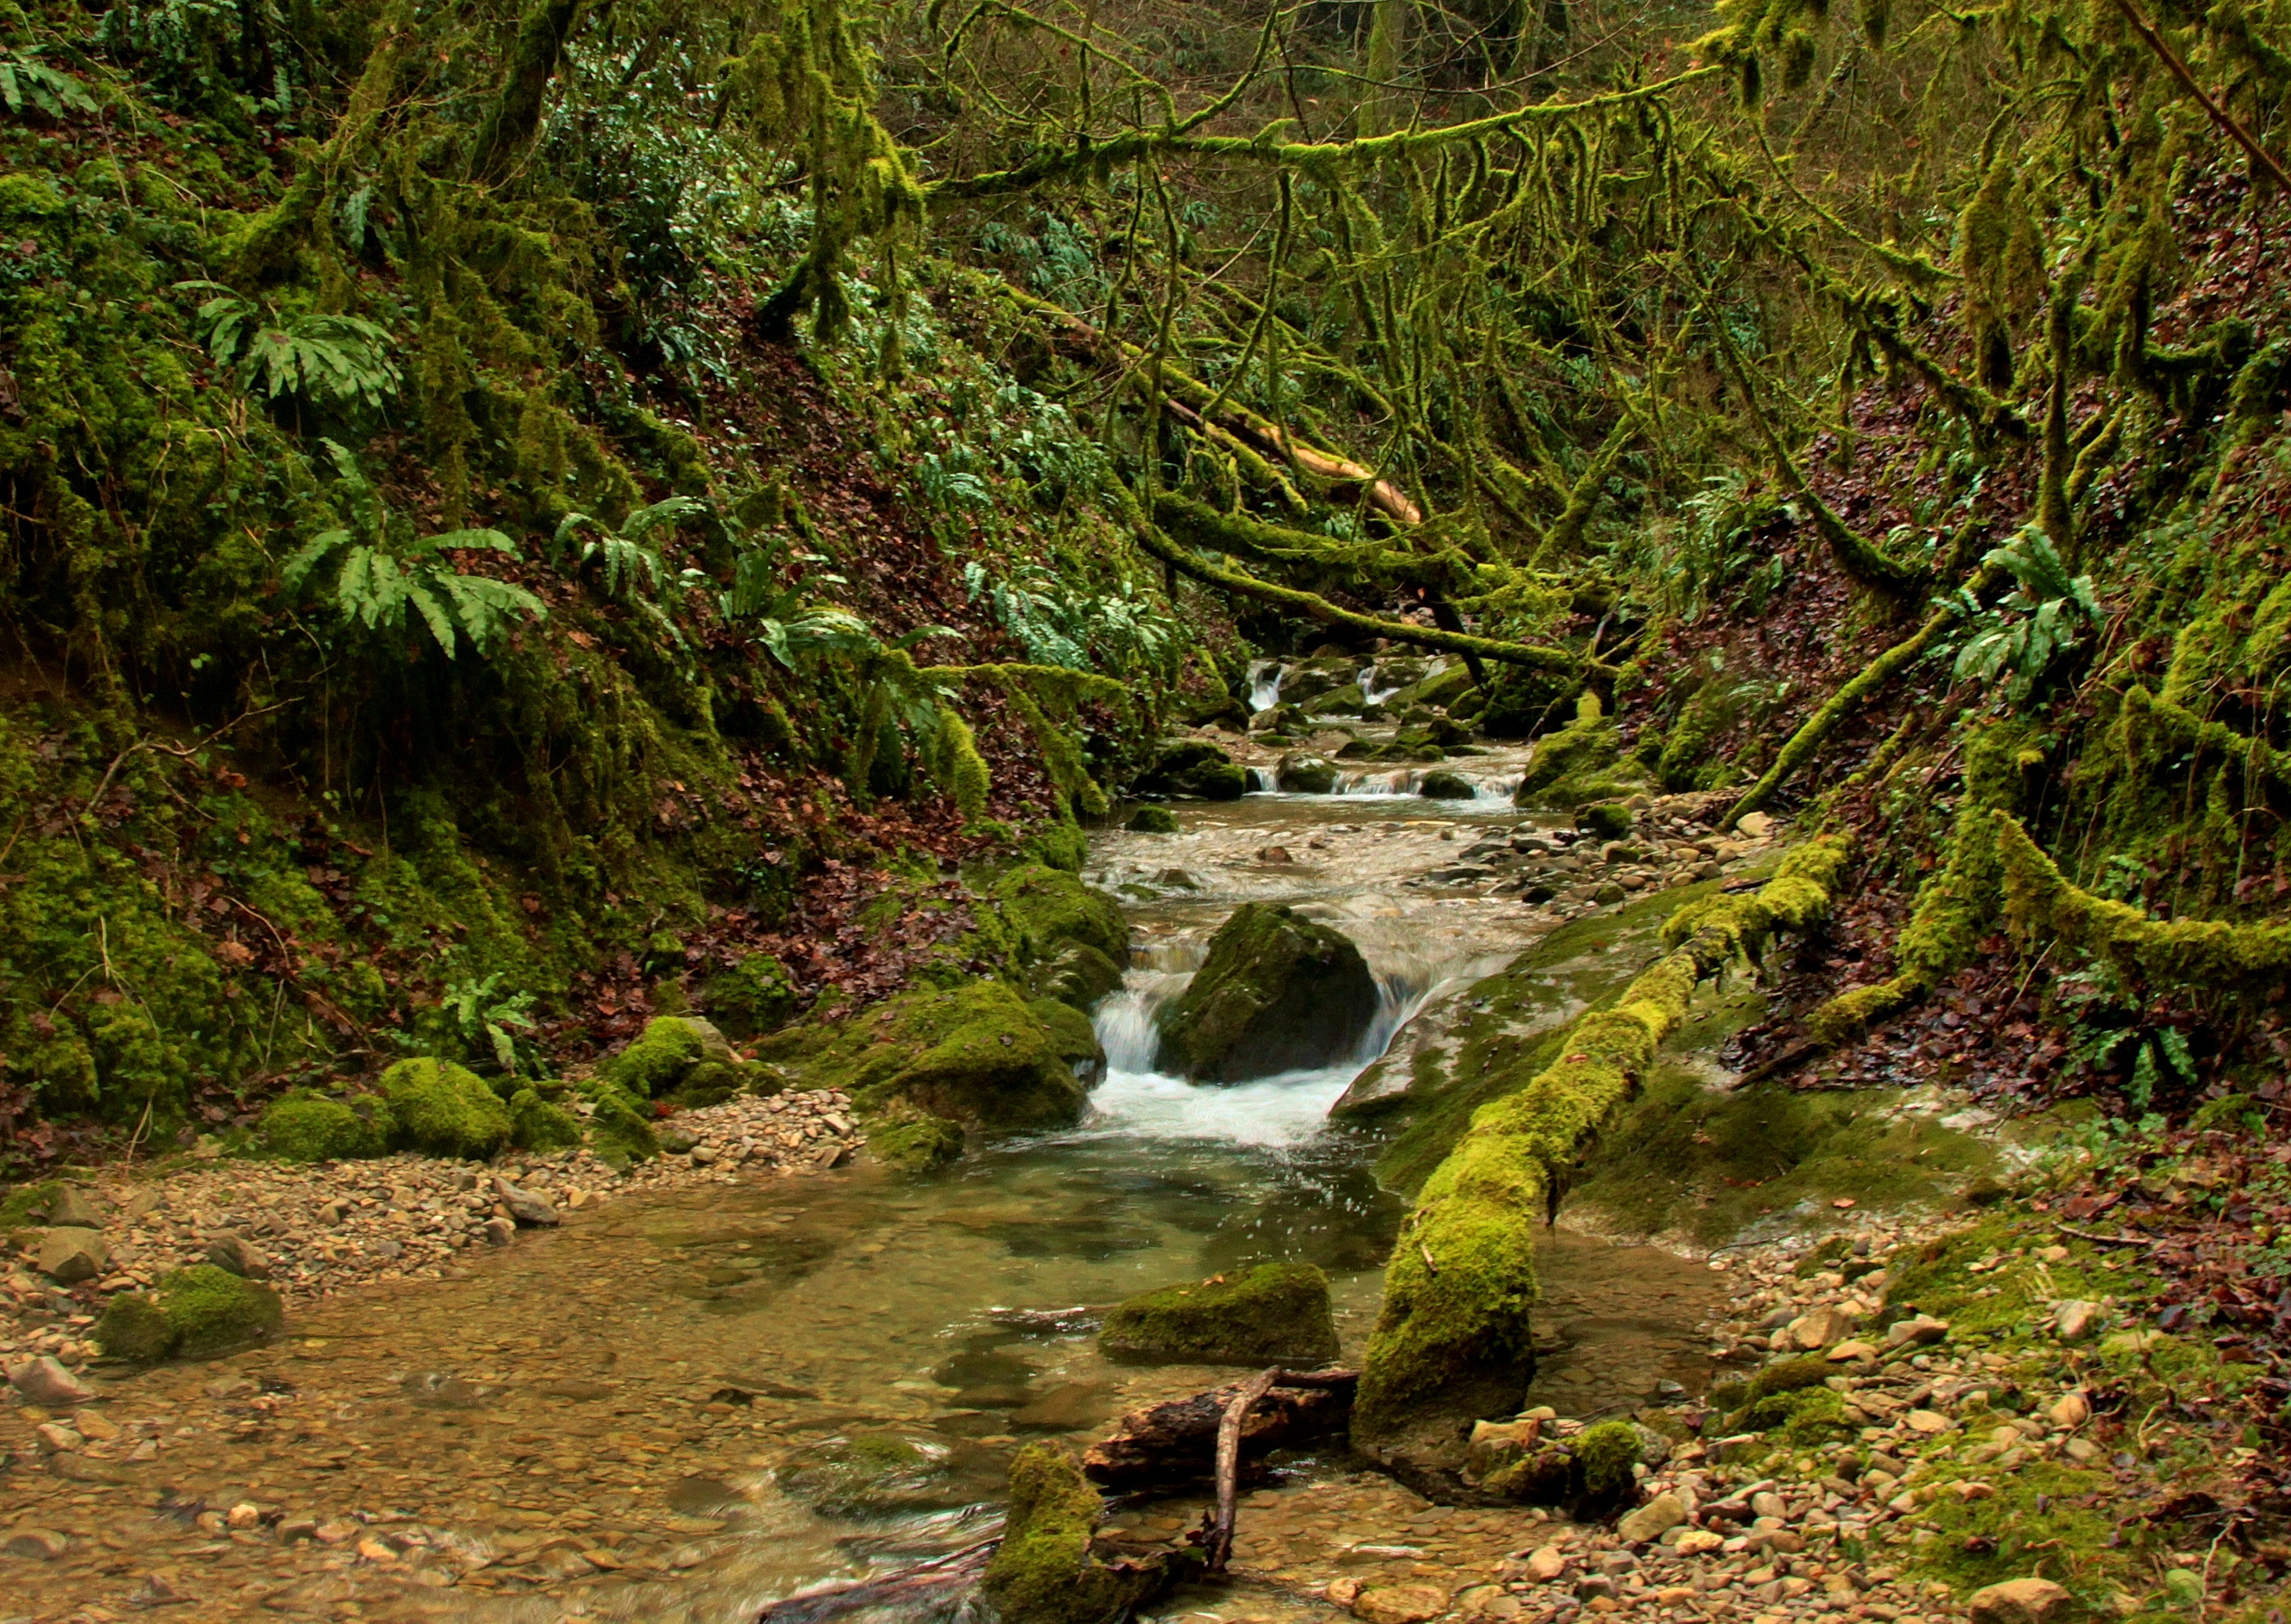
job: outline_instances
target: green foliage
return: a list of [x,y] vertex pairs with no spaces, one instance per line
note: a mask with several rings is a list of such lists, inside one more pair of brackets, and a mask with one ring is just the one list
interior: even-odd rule
[[19,117],[28,108],[54,120],[74,113],[92,113],[98,109],[95,100],[77,76],[39,60],[44,46],[32,45],[0,50],[0,106]]
[[298,396],[313,404],[361,404],[378,412],[398,390],[402,380],[387,330],[374,322],[352,316],[305,313],[285,317],[215,282],[193,281],[178,284],[179,291],[202,291],[214,293],[198,310],[197,319],[210,356],[246,391],[273,403],[284,396]]
[[419,623],[449,661],[464,641],[479,655],[489,654],[519,617],[544,618],[547,609],[531,591],[512,583],[455,570],[445,553],[451,549],[490,551],[515,559],[518,552],[508,537],[493,529],[459,530],[418,539],[409,537],[406,523],[390,511],[349,450],[331,440],[325,443],[340,473],[336,489],[350,514],[350,525],[320,532],[281,567],[281,582],[291,595],[327,599],[341,618],[401,643],[411,623]]
[[1990,551],[1983,563],[2011,573],[2017,584],[1993,610],[1983,607],[1968,589],[1960,589],[1952,601],[1966,620],[1969,637],[1957,651],[1953,669],[1955,679],[1985,684],[2001,681],[2009,703],[2024,702],[2087,630],[2098,627],[2102,615],[2090,575],[2072,575],[2052,543],[2038,527],[2025,527],[2008,545]]
[[462,1053],[507,1076],[538,1073],[540,1063],[533,1035],[537,1027],[531,1012],[536,999],[531,991],[502,992],[505,973],[497,971],[480,979],[470,978],[449,984],[443,996],[440,1008],[460,1041]]

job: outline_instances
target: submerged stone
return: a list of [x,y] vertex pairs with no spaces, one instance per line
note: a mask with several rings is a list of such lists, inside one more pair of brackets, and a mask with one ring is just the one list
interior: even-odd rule
[[1338,1351],[1326,1276],[1315,1266],[1302,1262],[1263,1264],[1233,1280],[1218,1275],[1194,1285],[1170,1287],[1129,1298],[1109,1312],[1100,1333],[1100,1349],[1107,1357],[1130,1363],[1274,1363],[1308,1368],[1333,1362]]
[[283,1305],[275,1290],[205,1263],[168,1274],[158,1282],[155,1297],[126,1292],[112,1298],[93,1332],[94,1339],[109,1355],[141,1364],[174,1357],[205,1359],[266,1340],[284,1324]]
[[1476,797],[1476,787],[1468,780],[1452,771],[1438,770],[1427,775],[1419,786],[1419,794],[1426,798],[1439,800],[1471,800]]
[[1149,805],[1139,807],[1131,816],[1124,826],[1129,832],[1161,834],[1176,834],[1179,827],[1176,816],[1165,808]]
[[797,1452],[777,1473],[778,1485],[790,1496],[823,1515],[855,1518],[890,1516],[917,1511],[955,1508],[986,1498],[993,1485],[995,1459],[982,1449],[888,1431],[857,1431],[827,1438]]
[[1155,1018],[1161,1036],[1160,1066],[1193,1081],[1230,1083],[1289,1070],[1337,1063],[1355,1052],[1373,1021],[1378,1001],[1377,985],[1356,946],[1337,930],[1304,918],[1285,906],[1246,903],[1215,933],[1205,961],[1179,998],[1163,1006]]

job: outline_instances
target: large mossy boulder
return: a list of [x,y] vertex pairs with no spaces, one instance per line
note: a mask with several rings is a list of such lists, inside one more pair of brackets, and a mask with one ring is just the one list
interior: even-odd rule
[[712,1023],[721,1031],[743,1040],[775,1030],[793,1017],[800,997],[784,963],[771,953],[749,953],[734,965],[708,978],[700,996]]
[[985,980],[951,989],[919,989],[872,1006],[845,1020],[790,1029],[766,1041],[760,1057],[793,1087],[844,1089],[863,1114],[872,1117],[916,1112],[985,1131],[1038,1130],[1070,1125],[1081,1117],[1088,1080],[1103,1067],[1103,1057],[1084,1015],[1049,998],[1029,1001],[1004,982]]
[[980,1588],[1003,1624],[1119,1624],[1171,1583],[1173,1562],[1191,1566],[1197,1557],[1158,1555],[1137,1560],[1103,1560],[1093,1549],[1094,1536],[1104,1514],[1103,1502],[1070,1451],[1055,1444],[1032,1444],[1020,1451],[1009,1467],[1008,1511],[1002,1537],[985,1572]]
[[1290,1070],[1332,1064],[1355,1055],[1373,1021],[1378,1003],[1378,986],[1357,947],[1340,933],[1279,904],[1245,904],[1214,934],[1206,961],[1178,998],[1164,1005],[1156,1017],[1161,1040],[1157,1065],[1192,1081],[1230,1083]]
[[155,1363],[169,1358],[208,1358],[259,1343],[276,1334],[284,1323],[283,1305],[276,1290],[212,1265],[199,1265],[163,1276],[152,1297],[133,1292],[113,1298],[92,1334],[108,1355],[137,1363]]
[[483,1160],[493,1155],[508,1142],[515,1126],[510,1109],[485,1081],[462,1066],[426,1057],[395,1063],[381,1078],[381,1090],[397,1126],[397,1138],[403,1146],[429,1154]]
[[598,1076],[577,1085],[577,1092],[588,1106],[586,1127],[591,1148],[609,1164],[619,1168],[659,1154],[660,1146],[643,1104],[623,1089]]
[[1319,1268],[1306,1263],[1272,1263],[1232,1277],[1218,1274],[1196,1284],[1167,1288],[1129,1298],[1108,1312],[1098,1343],[1106,1357],[1125,1363],[1276,1364],[1306,1369],[1331,1363],[1339,1354],[1327,1278]]
[[309,1163],[336,1160],[377,1158],[387,1152],[396,1124],[386,1103],[376,1098],[365,1102],[365,1109],[300,1089],[281,1097],[266,1108],[256,1128],[256,1139],[265,1152],[286,1161]]
[[993,886],[993,895],[1006,921],[1019,937],[1022,955],[1030,959],[1051,957],[1068,942],[1089,946],[1116,963],[1127,961],[1129,929],[1117,902],[1108,894],[1087,885],[1072,874],[1041,864],[1022,864],[1001,877]]
[[714,1084],[719,1099],[736,1087],[737,1068],[728,1042],[720,1030],[707,1020],[687,1016],[660,1016],[649,1020],[639,1038],[599,1065],[598,1075],[637,1098],[661,1098]]
[[1189,797],[1210,800],[1238,800],[1248,791],[1248,774],[1220,747],[1206,740],[1185,740],[1168,747],[1134,786],[1136,792],[1147,795]]
[[1566,810],[1588,803],[1624,800],[1640,789],[1635,771],[1620,764],[1619,738],[1612,722],[1598,714],[1594,702],[1587,703],[1580,719],[1539,742],[1514,795],[1518,807]]
[[582,1142],[581,1124],[572,1113],[544,1097],[532,1087],[517,1089],[509,1102],[512,1122],[510,1142],[519,1149],[542,1153],[574,1148]]
[[1329,794],[1336,789],[1338,769],[1326,757],[1306,752],[1293,752],[1282,757],[1277,765],[1274,776],[1277,787],[1285,793]]

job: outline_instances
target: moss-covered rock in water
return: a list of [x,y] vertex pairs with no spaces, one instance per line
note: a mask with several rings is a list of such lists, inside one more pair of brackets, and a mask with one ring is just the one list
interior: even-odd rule
[[1586,1429],[1574,1442],[1574,1456],[1582,1490],[1578,1515],[1588,1517],[1602,1516],[1636,1493],[1635,1467],[1642,1458],[1643,1443],[1636,1428],[1628,1421],[1600,1422]]
[[722,1033],[708,1021],[687,1016],[661,1016],[649,1020],[639,1037],[599,1067],[599,1075],[638,1098],[657,1098],[677,1090],[703,1063],[729,1064],[733,1057]]
[[1070,1451],[1056,1444],[1033,1444],[1021,1451],[1011,1464],[1009,1483],[1009,1507],[1003,1537],[985,1572],[981,1588],[1004,1624],[1116,1624],[1162,1590],[1171,1580],[1170,1558],[1107,1562],[1093,1554],[1092,1539],[1103,1515],[1103,1503]]
[[641,1105],[623,1090],[599,1077],[579,1085],[579,1092],[591,1106],[586,1124],[591,1149],[610,1164],[620,1166],[659,1154],[659,1144]]
[[1171,1287],[1130,1298],[1106,1315],[1099,1338],[1101,1351],[1110,1358],[1132,1363],[1277,1364],[1303,1368],[1330,1363],[1339,1352],[1325,1274],[1309,1263],[1275,1263],[1260,1266],[1234,1278],[1219,1275],[1193,1285]]
[[1333,688],[1304,703],[1301,707],[1308,717],[1358,716],[1366,703],[1365,695],[1357,682]]
[[430,1154],[484,1159],[494,1154],[508,1141],[513,1126],[508,1107],[482,1080],[461,1066],[426,1057],[398,1062],[383,1073],[380,1087],[397,1126],[397,1138],[406,1146]]
[[1613,723],[1599,713],[1596,698],[1586,694],[1576,721],[1539,741],[1514,794],[1516,806],[1567,810],[1590,802],[1622,800],[1639,787],[1619,764],[1620,743]]
[[1275,768],[1274,781],[1280,791],[1291,793],[1328,794],[1335,790],[1338,769],[1324,756],[1296,751],[1283,756]]
[[1234,1082],[1292,1069],[1335,1063],[1354,1055],[1372,1022],[1379,1000],[1376,983],[1355,945],[1340,933],[1282,906],[1246,903],[1214,934],[1206,960],[1179,998],[1163,1006],[1156,1017],[1161,1038],[1159,1065],[1196,1081]]
[[1053,957],[1035,967],[1028,979],[1035,993],[1086,1011],[1121,984],[1123,971],[1104,952],[1083,942],[1068,942]]
[[128,1293],[113,1298],[92,1334],[109,1355],[147,1364],[172,1357],[205,1359],[266,1340],[284,1325],[283,1306],[276,1290],[208,1264],[171,1273],[158,1282],[156,1298]]
[[964,1146],[964,1134],[959,1124],[918,1111],[910,1110],[869,1122],[865,1148],[875,1160],[905,1171],[926,1171],[959,1159]]
[[992,1492],[998,1474],[996,1459],[983,1449],[889,1431],[857,1431],[824,1439],[799,1451],[777,1470],[778,1485],[787,1494],[823,1515],[847,1518],[879,1517],[974,1504]]
[[365,1115],[350,1105],[304,1090],[294,1090],[273,1102],[264,1112],[256,1130],[257,1141],[270,1154],[296,1162],[377,1157],[384,1154],[395,1123],[385,1104],[374,1100]]
[[799,999],[784,963],[769,953],[752,953],[743,958],[738,963],[708,979],[702,988],[702,1002],[713,1024],[729,1035],[744,1039],[776,1030],[794,1016]]
[[844,1089],[864,1116],[879,1117],[902,1106],[985,1131],[1034,1130],[1068,1125],[1079,1119],[1086,1095],[1085,1080],[1104,1064],[1085,1016],[1048,998],[1031,1003],[1001,981],[980,981],[951,990],[919,989],[870,1008],[848,1019],[789,1029],[765,1041],[760,1056],[791,1087]]
[[1427,775],[1418,786],[1418,793],[1426,798],[1439,800],[1471,800],[1476,797],[1476,789],[1471,782],[1455,772],[1438,770]]
[[1019,937],[1022,957],[1029,960],[1053,956],[1065,943],[1079,943],[1091,947],[1118,963],[1128,958],[1129,925],[1114,898],[1070,874],[1037,863],[1017,865],[995,882],[992,892],[1003,917]]
[[572,1148],[581,1143],[581,1124],[569,1112],[543,1098],[537,1091],[530,1088],[518,1089],[509,1101],[512,1123],[510,1142],[520,1149],[541,1152]]
[[1203,740],[1186,740],[1168,747],[1133,787],[1141,794],[1182,796],[1211,800],[1238,800],[1248,791],[1248,775],[1221,747]]
[[1163,807],[1148,805],[1137,808],[1124,826],[1129,832],[1161,834],[1173,834],[1178,832],[1178,823],[1174,814]]

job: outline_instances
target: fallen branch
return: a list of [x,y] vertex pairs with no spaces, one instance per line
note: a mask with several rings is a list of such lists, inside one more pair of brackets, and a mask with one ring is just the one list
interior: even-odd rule
[[1151,525],[1142,525],[1137,531],[1141,546],[1173,568],[1216,589],[1283,607],[1325,624],[1450,653],[1540,670],[1612,674],[1611,669],[1564,650],[1415,625],[1344,609],[1316,594],[1286,587],[1211,565],[1177,543]]
[[[1235,1398],[1250,1384],[1236,1384],[1139,1408],[1121,1417],[1107,1437],[1084,1450],[1081,1470],[1091,1482],[1114,1489],[1170,1488],[1196,1483],[1215,1475],[1226,1417]],[[1348,1424],[1358,1371],[1332,1371],[1306,1373],[1281,1371],[1275,1383],[1254,1400],[1235,1425],[1235,1482],[1272,1450],[1343,1432]]]
[[2291,193],[2291,177],[2242,125],[2200,85],[2192,72],[2130,0],[2115,0],[2119,11],[2173,76],[2194,97],[2212,121],[2233,140],[2287,193]]
[[1251,1408],[1270,1390],[1282,1373],[1279,1367],[1266,1370],[1247,1382],[1226,1406],[1217,1434],[1215,1463],[1217,1505],[1215,1522],[1206,1546],[1208,1572],[1219,1574],[1226,1570],[1233,1546],[1237,1512],[1237,1482],[1240,1443],[1244,1422]]
[[975,1588],[1000,1540],[999,1536],[878,1578],[852,1581],[834,1581],[762,1606],[754,1616],[755,1624],[815,1624],[864,1610],[893,1608],[914,1617],[922,1604]]

